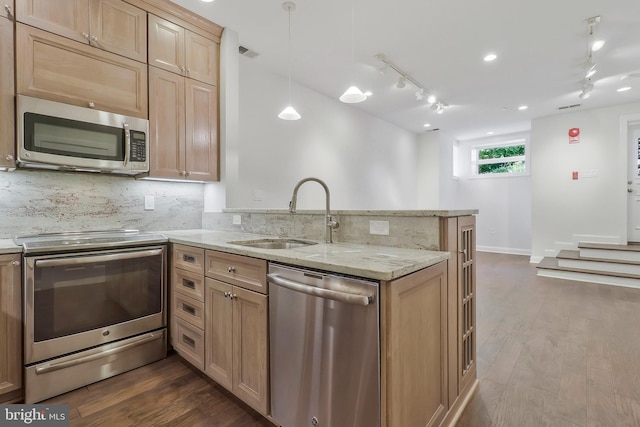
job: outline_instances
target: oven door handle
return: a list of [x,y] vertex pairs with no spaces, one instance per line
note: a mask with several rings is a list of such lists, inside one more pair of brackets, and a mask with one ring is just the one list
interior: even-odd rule
[[53,363],[48,365],[36,368],[35,373],[39,375],[45,374],[54,371],[60,370],[106,357],[134,348],[155,340],[162,339],[162,333],[151,333],[140,337],[136,340],[123,345],[89,355],[76,358],[57,363]]
[[35,266],[43,268],[49,267],[68,266],[73,266],[85,264],[105,262],[129,259],[141,258],[159,255],[161,255],[164,249],[153,249],[151,250],[147,250],[132,252],[117,253],[92,256],[63,258],[40,259],[35,261]]

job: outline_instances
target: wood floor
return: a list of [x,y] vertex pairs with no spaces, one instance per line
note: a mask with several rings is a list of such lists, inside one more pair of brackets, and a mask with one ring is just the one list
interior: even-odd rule
[[477,351],[479,388],[460,420],[458,426],[555,426],[640,426],[640,316],[640,290],[539,277],[527,257],[478,253],[477,288],[477,316],[478,332]]
[[[500,427],[640,426],[640,294],[640,290],[537,277],[535,267],[528,262],[528,257],[482,253],[478,253],[477,286],[477,349],[479,388],[458,423],[459,427],[487,426]],[[51,403],[70,404],[71,426],[215,426],[244,427],[270,425],[185,364],[179,357],[173,355],[165,360],[83,388],[47,401]]]

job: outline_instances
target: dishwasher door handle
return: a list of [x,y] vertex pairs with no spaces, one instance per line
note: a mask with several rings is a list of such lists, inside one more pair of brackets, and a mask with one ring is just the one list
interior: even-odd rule
[[274,274],[267,274],[268,281],[276,285],[298,292],[318,297],[356,305],[366,306],[373,303],[375,299],[373,295],[363,295],[351,294],[312,286],[287,279],[286,279]]

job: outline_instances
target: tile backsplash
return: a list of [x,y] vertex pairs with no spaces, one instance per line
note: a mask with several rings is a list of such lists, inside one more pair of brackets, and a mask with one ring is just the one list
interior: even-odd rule
[[[148,181],[127,177],[92,174],[20,170],[9,172],[0,172],[0,238],[12,238],[19,234],[26,234],[75,230],[135,229],[144,230],[165,230],[202,228],[203,198],[203,184]],[[145,196],[154,196],[155,210],[144,210]]]

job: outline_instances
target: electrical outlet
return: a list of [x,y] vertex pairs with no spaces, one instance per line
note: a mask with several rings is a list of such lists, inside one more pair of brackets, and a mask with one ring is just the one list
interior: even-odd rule
[[155,208],[155,203],[154,196],[152,195],[148,196],[144,196],[144,209],[147,210],[154,210]]
[[370,234],[375,235],[389,235],[389,221],[369,221],[370,225]]
[[234,214],[232,218],[232,224],[235,225],[241,225],[242,221],[241,220],[241,215],[236,215]]

